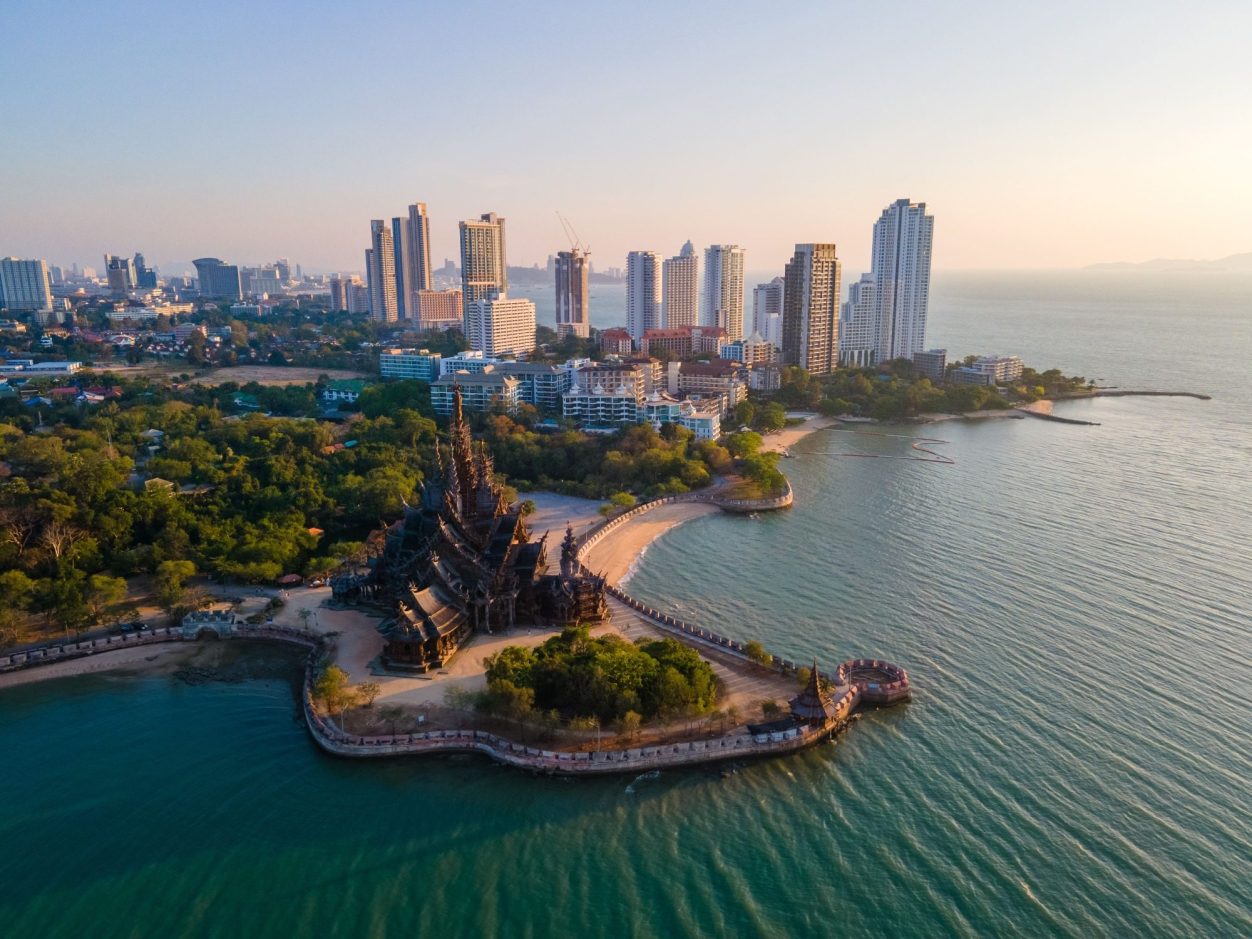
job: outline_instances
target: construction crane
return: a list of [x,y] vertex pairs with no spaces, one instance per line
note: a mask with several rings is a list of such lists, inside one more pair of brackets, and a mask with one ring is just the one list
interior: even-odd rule
[[591,251],[589,245],[584,246],[581,239],[572,225],[558,210],[556,214],[564,230],[566,236],[570,243],[571,251],[575,252],[580,251],[585,255],[590,255]]

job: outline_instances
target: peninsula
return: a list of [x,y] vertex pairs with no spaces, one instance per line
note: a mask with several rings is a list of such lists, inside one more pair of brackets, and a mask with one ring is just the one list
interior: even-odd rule
[[[829,671],[769,654],[758,643],[730,638],[652,608],[625,593],[619,541],[641,548],[650,530],[707,511],[766,510],[790,505],[790,491],[750,506],[708,491],[661,497],[581,528],[566,527],[555,571],[548,572],[547,536],[532,538],[520,504],[507,505],[484,446],[474,447],[457,398],[447,446],[440,448],[440,472],[422,484],[420,502],[381,535],[382,548],[369,563],[337,574],[329,588],[305,589],[270,622],[248,623],[233,610],[189,612],[178,626],[46,646],[0,657],[0,672],[22,671],[159,643],[251,639],[297,644],[308,649],[302,708],[313,738],[326,752],[345,757],[377,757],[474,750],[511,765],[556,774],[627,772],[790,752],[818,743],[844,727],[859,707],[894,704],[910,697],[909,679],[902,667],[872,658],[849,659]],[[598,683],[580,698],[549,682],[559,658],[565,677],[596,675]],[[625,666],[625,676],[606,677],[605,661]]]

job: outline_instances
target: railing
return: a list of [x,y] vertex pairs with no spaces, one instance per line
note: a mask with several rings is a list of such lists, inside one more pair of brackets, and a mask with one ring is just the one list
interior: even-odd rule
[[566,775],[621,773],[791,752],[816,744],[844,726],[857,701],[857,692],[850,688],[837,703],[835,716],[824,725],[802,725],[773,733],[727,735],[703,740],[621,749],[600,749],[593,751],[553,751],[516,742],[487,731],[458,729],[378,736],[349,734],[315,709],[310,684],[306,679],[304,699],[305,717],[313,737],[324,750],[335,755],[354,758],[385,757],[444,752],[480,752],[502,763],[539,772]]

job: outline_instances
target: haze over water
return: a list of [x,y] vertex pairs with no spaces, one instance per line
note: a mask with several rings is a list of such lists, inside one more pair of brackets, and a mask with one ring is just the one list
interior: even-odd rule
[[[869,714],[835,742],[794,758],[753,764],[726,781],[697,771],[667,773],[652,781],[537,779],[473,757],[361,765],[322,757],[301,727],[290,681],[187,687],[167,678],[75,678],[0,692],[0,805],[0,920],[10,936],[393,934],[514,935],[1066,935],[1232,936],[1252,934],[1252,757],[1252,589],[1251,280],[1231,277],[1038,274],[935,276],[930,343],[959,352],[1017,352],[1039,369],[1054,366],[1125,387],[1205,391],[1215,400],[1124,398],[1065,404],[1058,412],[1102,424],[1079,428],[1029,420],[962,422],[813,434],[784,465],[797,490],[796,509],[755,520],[709,515],[672,532],[650,547],[631,583],[635,594],[787,655],[817,655],[826,667],[853,654],[881,655],[908,667],[918,694],[909,706]],[[928,436],[955,465],[914,461],[909,443]]]

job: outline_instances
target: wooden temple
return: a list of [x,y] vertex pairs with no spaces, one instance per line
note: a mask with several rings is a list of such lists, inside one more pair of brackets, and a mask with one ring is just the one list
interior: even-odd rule
[[576,541],[569,527],[562,542],[559,573],[547,574],[547,535],[533,541],[518,508],[510,508],[494,479],[492,458],[482,443],[475,447],[463,414],[459,387],[454,389],[453,413],[447,448],[436,447],[436,471],[421,485],[419,505],[405,507],[404,516],[387,529],[382,551],[365,577],[340,577],[331,582],[338,600],[368,599],[393,611],[382,659],[388,667],[418,672],[443,667],[473,633],[508,630],[519,624],[562,627],[606,618],[605,579],[585,573],[576,558]]

